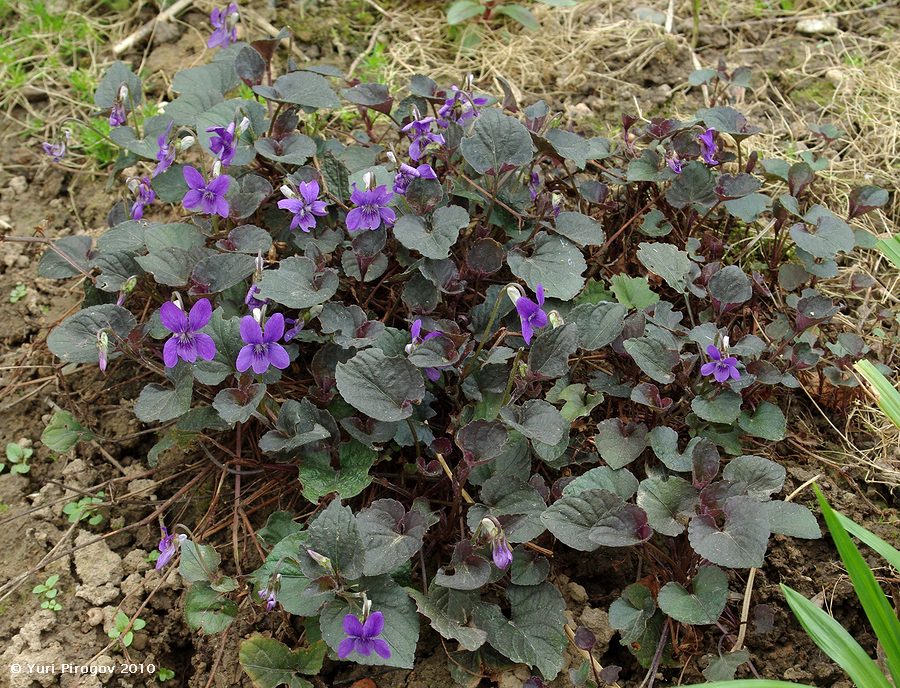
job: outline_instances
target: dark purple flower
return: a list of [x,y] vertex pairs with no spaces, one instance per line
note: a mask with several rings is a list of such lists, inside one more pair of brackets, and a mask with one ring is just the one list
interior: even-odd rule
[[455,122],[461,126],[478,115],[477,107],[485,105],[489,102],[486,97],[474,96],[470,91],[462,90],[454,85],[451,89],[451,94],[438,111],[438,124],[446,129],[450,122]]
[[536,287],[536,294],[537,302],[532,301],[528,298],[524,296],[519,296],[515,302],[515,307],[521,322],[522,336],[526,344],[530,344],[535,329],[540,329],[547,326],[549,320],[547,315],[542,309],[544,302],[544,290],[542,284],[538,283]]
[[339,659],[345,659],[354,651],[365,657],[369,657],[373,650],[381,657],[387,660],[391,655],[391,649],[385,640],[376,637],[382,633],[384,626],[384,618],[380,610],[372,613],[362,622],[353,614],[346,614],[343,621],[343,629],[347,637],[341,641],[338,647],[338,655]]
[[161,526],[161,532],[162,536],[158,545],[158,549],[160,553],[155,564],[155,570],[162,570],[175,554],[179,543],[186,539],[185,535],[170,534],[165,526]]
[[143,216],[145,206],[152,204],[156,198],[156,194],[151,185],[150,179],[146,177],[139,179],[134,179],[132,185],[132,191],[136,194],[136,198],[131,208],[130,215],[133,220],[140,220]]
[[722,358],[722,352],[714,345],[707,346],[707,353],[712,360],[702,366],[700,371],[703,376],[708,376],[712,375],[719,384],[724,383],[730,379],[737,380],[741,377],[737,367],[738,359],[732,356]]
[[285,332],[282,340],[287,343],[294,339],[304,327],[304,320],[301,318],[295,319],[289,318],[285,318],[285,323],[288,328]]
[[203,176],[196,168],[186,165],[183,169],[183,176],[190,189],[184,196],[182,203],[186,210],[195,210],[199,209],[205,214],[211,215],[216,214],[224,218],[228,217],[229,205],[225,197],[230,185],[231,177],[223,175],[214,178],[207,184]]
[[358,207],[353,208],[347,215],[346,220],[348,231],[352,232],[364,229],[378,230],[383,221],[386,226],[393,225],[396,219],[395,212],[387,206],[394,194],[383,185],[367,190],[359,190],[354,182],[350,200]]
[[211,134],[209,145],[211,150],[218,158],[221,162],[223,167],[230,165],[236,152],[236,144],[235,131],[236,125],[233,120],[227,127],[216,126],[207,128],[206,132]]
[[541,182],[540,176],[537,170],[531,171],[528,187],[531,200],[536,201]]
[[224,11],[215,6],[210,15],[210,21],[215,30],[210,37],[207,44],[209,48],[224,47],[232,43],[237,41],[236,25],[239,18],[237,3],[230,3]]
[[[429,340],[442,336],[443,332],[437,331],[430,332],[423,337],[421,335],[422,322],[421,319],[416,319],[411,326],[410,331],[411,339],[411,343],[405,346],[405,350],[407,354],[412,353],[420,345]],[[440,379],[440,369],[432,366],[424,369],[427,376],[433,383]]]
[[111,127],[115,128],[124,125],[127,120],[127,116],[124,102],[116,100],[111,109],[108,122]]
[[502,533],[492,541],[492,557],[495,565],[500,569],[506,569],[512,562],[512,551],[505,536]]
[[400,195],[405,195],[410,183],[414,179],[437,179],[437,175],[429,164],[422,164],[415,167],[401,162],[393,183],[393,191]]
[[429,117],[419,118],[418,112],[414,107],[413,114],[415,119],[401,129],[402,132],[408,134],[411,140],[409,148],[409,155],[415,161],[420,160],[429,144],[433,143],[439,145],[444,145],[445,141],[443,135],[431,132],[432,124],[436,121],[434,117]]
[[289,229],[294,230],[298,228],[307,233],[317,225],[316,216],[327,216],[326,202],[319,200],[320,188],[318,182],[313,180],[308,182],[302,182],[298,184],[299,197],[287,186],[282,186],[281,191],[287,198],[278,201],[277,206],[294,214]]
[[683,162],[677,155],[676,153],[671,156],[666,158],[666,164],[673,172],[677,174],[681,174],[683,170]]
[[179,358],[189,363],[194,363],[198,357],[203,360],[212,360],[216,353],[216,345],[210,336],[199,331],[210,322],[212,308],[209,299],[203,298],[196,302],[187,315],[175,302],[168,301],[160,307],[160,321],[174,334],[166,342],[163,349],[163,357],[166,367],[174,368]]
[[67,129],[65,132],[65,139],[53,144],[44,141],[41,145],[42,145],[43,152],[51,158],[54,162],[59,163],[67,153],[67,148],[70,137],[70,133]]
[[239,352],[236,362],[237,371],[244,372],[252,367],[255,374],[263,374],[271,365],[280,369],[285,369],[291,364],[287,351],[277,342],[283,337],[285,321],[282,314],[276,313],[265,322],[265,332],[253,316],[244,316],[240,323],[240,331],[241,337],[245,344]]
[[716,130],[713,128],[709,128],[702,134],[698,135],[698,140],[700,143],[702,156],[705,163],[714,166],[720,164],[715,158],[718,148],[716,141]]
[[176,147],[174,142],[169,142],[168,138],[174,125],[174,121],[170,121],[163,133],[158,136],[157,141],[158,150],[156,154],[157,165],[152,176],[154,177],[168,170],[174,161],[176,156]]

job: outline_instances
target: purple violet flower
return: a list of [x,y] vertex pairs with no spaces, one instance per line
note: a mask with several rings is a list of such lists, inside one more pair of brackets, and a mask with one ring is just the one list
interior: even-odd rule
[[156,154],[157,165],[153,172],[152,176],[155,177],[169,169],[176,157],[176,147],[174,142],[169,142],[168,138],[174,125],[174,121],[170,121],[163,133],[158,136],[157,141],[158,150]]
[[415,161],[420,160],[429,144],[433,143],[439,145],[444,145],[445,141],[443,135],[431,132],[432,124],[436,121],[434,117],[429,117],[419,118],[419,112],[413,107],[413,116],[416,118],[408,124],[401,128],[401,132],[408,134],[411,140],[409,151],[410,158]]
[[716,141],[716,130],[713,128],[709,128],[702,134],[698,135],[698,140],[700,143],[702,156],[705,163],[714,166],[721,164],[715,158],[718,148]]
[[143,216],[145,206],[152,204],[156,198],[156,194],[151,185],[150,179],[146,177],[132,180],[132,191],[136,194],[136,198],[131,208],[130,215],[133,220],[140,220]]
[[67,152],[68,143],[70,139],[70,133],[67,129],[65,132],[65,139],[53,144],[48,142],[44,142],[41,144],[43,152],[51,158],[55,163],[59,163],[65,156]]
[[[423,337],[420,336],[422,325],[421,319],[416,319],[410,327],[411,344],[406,345],[405,350],[407,354],[411,353],[420,345],[429,340],[442,336],[443,333],[439,331],[434,331],[427,334]],[[427,376],[433,383],[440,379],[440,370],[436,367],[429,367],[424,369]]]
[[127,116],[124,103],[116,100],[111,109],[108,122],[111,127],[115,128],[124,125],[127,120]]
[[495,565],[502,570],[507,568],[512,562],[512,551],[505,536],[502,533],[492,541],[492,557]]
[[212,309],[209,299],[203,298],[195,303],[187,315],[178,304],[168,301],[160,307],[160,321],[174,334],[166,342],[163,349],[163,360],[167,368],[175,367],[179,358],[192,364],[199,358],[203,360],[212,360],[216,353],[216,344],[210,336],[199,331],[211,320]]
[[98,365],[101,372],[106,372],[108,365],[108,358],[109,340],[107,332],[104,328],[97,332]]
[[287,197],[278,201],[277,205],[280,209],[290,211],[293,215],[289,229],[294,230],[298,228],[307,233],[317,226],[316,216],[326,216],[328,212],[326,203],[319,199],[320,187],[316,179],[308,182],[302,182],[298,184],[299,197],[286,185],[281,187],[281,191]]
[[260,598],[266,601],[266,610],[270,612],[274,609],[277,603],[276,592],[268,590],[266,587],[257,591]]
[[475,118],[478,114],[477,107],[488,104],[488,98],[480,96],[475,96],[469,91],[462,90],[454,85],[451,89],[451,94],[438,111],[438,122],[439,126],[446,128],[450,122],[454,122],[462,126],[468,121]]
[[224,218],[228,217],[230,208],[225,196],[230,186],[231,176],[221,175],[210,180],[208,185],[203,176],[196,168],[186,165],[183,169],[183,176],[189,188],[184,197],[182,203],[185,209],[190,210],[200,209],[205,214],[211,215],[216,214]]
[[738,359],[732,356],[723,358],[722,353],[715,345],[709,345],[706,350],[708,355],[712,360],[701,367],[700,371],[702,376],[713,376],[717,383],[723,384],[730,378],[736,380],[740,379],[740,373],[737,367]]
[[265,322],[265,331],[253,316],[249,315],[242,317],[240,324],[240,334],[245,345],[240,349],[236,362],[236,369],[241,372],[246,372],[251,366],[255,374],[261,374],[268,370],[270,365],[280,369],[286,369],[290,364],[289,355],[282,345],[278,343],[284,332],[284,316],[277,312]]
[[261,300],[255,297],[259,292],[259,287],[256,283],[250,286],[250,287],[245,297],[244,301],[248,308],[252,310],[257,308],[261,308],[268,303],[268,299],[264,300]]
[[211,134],[209,145],[210,149],[218,158],[221,162],[223,167],[230,165],[236,153],[236,142],[235,133],[236,125],[233,120],[227,127],[216,126],[207,128],[206,132]]
[[522,336],[526,344],[530,344],[535,329],[540,329],[547,326],[549,319],[547,315],[542,309],[545,300],[544,291],[542,284],[538,283],[536,287],[536,295],[537,303],[522,295],[515,302],[515,308],[520,318],[521,324]]
[[158,545],[158,549],[160,553],[156,561],[155,570],[162,570],[175,554],[178,546],[182,541],[186,539],[186,535],[180,534],[176,535],[175,533],[170,534],[165,526],[161,526],[161,532],[162,536]]
[[230,3],[225,10],[214,7],[210,15],[210,21],[215,30],[208,40],[207,46],[210,48],[225,47],[232,43],[237,41],[236,25],[239,18],[237,3]]
[[346,222],[348,231],[352,232],[364,229],[375,230],[379,229],[383,221],[386,226],[391,226],[396,220],[395,212],[387,206],[394,194],[383,185],[368,190],[359,190],[354,182],[350,200],[357,206],[347,213]]
[[528,185],[529,193],[532,203],[538,198],[538,193],[541,183],[540,175],[537,170],[531,172]]
[[677,155],[673,153],[671,157],[666,157],[666,163],[669,169],[670,169],[677,174],[681,174],[683,170],[683,162]]
[[401,162],[393,183],[393,191],[399,195],[405,195],[410,183],[414,179],[437,179],[437,175],[429,164],[422,164],[415,167]]
[[345,659],[354,651],[365,657],[370,656],[373,650],[381,657],[387,660],[391,655],[391,649],[385,640],[376,637],[382,633],[384,626],[384,618],[380,610],[372,613],[362,622],[353,614],[346,614],[343,621],[343,629],[347,637],[341,641],[338,647],[338,655],[339,659]]

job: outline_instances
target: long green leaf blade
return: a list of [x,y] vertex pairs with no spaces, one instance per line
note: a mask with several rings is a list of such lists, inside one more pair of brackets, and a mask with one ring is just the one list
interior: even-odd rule
[[814,688],[806,684],[801,684],[790,682],[776,680],[760,679],[742,679],[737,680],[697,684],[705,688]]
[[867,360],[860,360],[853,366],[856,370],[871,386],[878,405],[894,424],[900,427],[900,393],[872,362]]
[[879,240],[876,244],[876,248],[888,258],[894,265],[896,267],[900,268],[900,235],[893,235],[887,239]]
[[815,491],[827,525],[831,533],[832,538],[851,579],[856,594],[876,635],[884,650],[886,661],[895,685],[900,685],[900,622],[871,570],[841,524],[819,488],[815,485]]
[[793,613],[814,642],[821,649],[847,673],[856,686],[863,688],[891,688],[891,685],[876,663],[869,657],[861,647],[836,620],[793,589],[783,584],[781,588]]
[[885,559],[896,570],[900,571],[900,550],[898,550],[876,535],[839,512],[835,512],[836,517],[847,531],[872,549]]

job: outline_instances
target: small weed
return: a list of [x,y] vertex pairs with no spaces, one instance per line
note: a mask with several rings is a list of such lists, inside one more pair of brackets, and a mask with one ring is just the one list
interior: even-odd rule
[[69,523],[76,523],[83,520],[87,520],[88,524],[93,526],[98,525],[103,522],[103,516],[98,510],[98,505],[103,503],[104,492],[100,491],[96,497],[83,497],[77,501],[68,503],[63,508],[63,513],[67,515]]
[[138,631],[142,629],[146,626],[146,622],[139,617],[135,619],[133,624],[129,627],[130,618],[124,612],[118,611],[114,619],[114,627],[108,632],[108,636],[112,639],[118,639],[121,644],[124,648],[130,647],[133,641],[134,637],[133,631]]
[[160,667],[157,674],[157,680],[161,682],[165,682],[175,677],[175,671],[171,669],[164,667]]
[[[27,460],[33,455],[33,450],[29,447],[25,447],[17,443],[7,443],[6,448],[6,459],[10,465],[10,474],[26,474],[30,472],[30,466]],[[0,473],[4,470],[7,464],[5,463],[0,463]]]
[[19,283],[10,291],[9,300],[10,303],[14,304],[24,298],[27,293],[27,286],[23,284]]
[[55,588],[59,579],[59,575],[54,574],[47,578],[45,582],[34,587],[32,593],[42,600],[40,606],[41,609],[48,609],[55,612],[61,611],[64,607],[57,601],[59,591]]

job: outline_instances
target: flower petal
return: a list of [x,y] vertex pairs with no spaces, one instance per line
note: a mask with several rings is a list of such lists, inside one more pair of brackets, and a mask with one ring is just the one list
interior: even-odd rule
[[285,348],[281,344],[275,343],[269,343],[268,359],[271,365],[279,369],[285,369],[290,366],[290,358]]
[[361,208],[354,208],[348,212],[346,219],[346,223],[348,231],[357,231],[361,228],[361,224],[363,220],[363,212]]
[[200,172],[195,168],[191,166],[185,166],[183,169],[183,177],[189,188],[195,190],[203,190],[206,186],[205,180]]
[[160,308],[160,319],[163,325],[172,332],[178,333],[187,331],[188,327],[188,318],[184,311],[171,301],[166,301]]
[[252,316],[248,315],[242,318],[240,322],[240,334],[243,341],[247,344],[260,344],[264,343],[262,331],[258,322]]
[[174,368],[177,364],[178,359],[177,352],[177,337],[173,336],[166,341],[163,348],[163,357],[164,363],[167,368]]
[[535,290],[538,305],[543,306],[545,298],[543,285],[539,282],[536,286],[536,292]]
[[283,335],[285,326],[284,321],[284,316],[280,313],[275,313],[265,322],[265,330],[263,334],[263,341],[269,343],[276,342],[280,340]]
[[709,362],[702,365],[700,369],[701,375],[706,376],[712,375],[716,368],[716,364],[713,362]]
[[216,351],[216,346],[214,340],[208,335],[204,333],[195,333],[193,336],[198,357],[204,360],[211,360],[215,357]]
[[718,383],[722,383],[726,382],[730,376],[730,370],[727,366],[717,365],[714,373],[714,377]]
[[363,635],[370,638],[380,635],[384,627],[384,618],[383,613],[379,611],[375,611],[368,617],[363,625]]
[[246,372],[251,366],[253,359],[253,345],[249,344],[241,348],[237,357],[235,365],[236,369],[240,372]]
[[188,323],[191,331],[196,331],[201,329],[208,324],[211,317],[212,311],[211,303],[208,299],[204,298],[196,302],[191,309],[188,316]]
[[375,652],[381,657],[385,659],[390,658],[391,654],[390,648],[386,641],[379,639],[374,639],[372,642],[372,646]]
[[715,361],[721,360],[721,353],[717,347],[713,345],[709,345],[706,350],[709,357]]
[[268,355],[268,352],[260,354],[255,351],[254,350],[252,358],[252,368],[255,374],[263,374],[268,370],[270,363]]
[[355,615],[351,614],[344,615],[343,626],[344,633],[350,636],[359,636],[363,635],[363,624]]
[[203,201],[203,194],[201,191],[192,189],[186,192],[182,200],[182,204],[186,210],[194,210],[200,207]]
[[339,643],[338,650],[338,657],[341,659],[345,659],[354,651],[355,647],[355,638],[345,638]]

